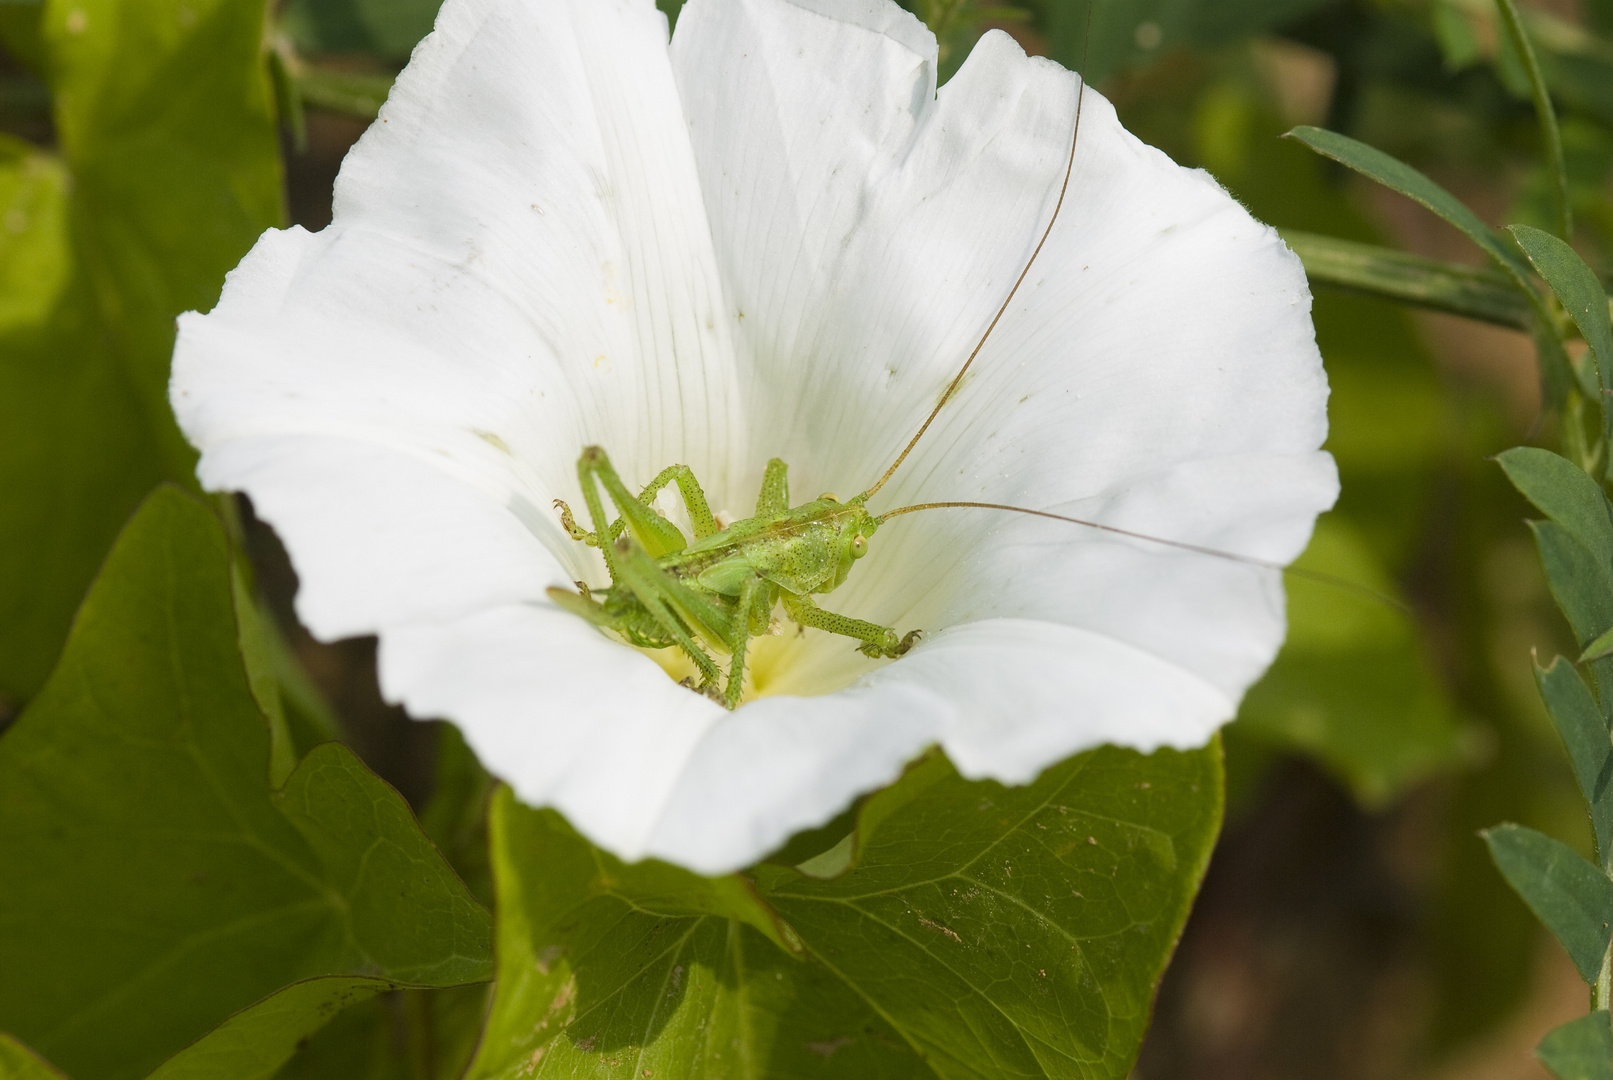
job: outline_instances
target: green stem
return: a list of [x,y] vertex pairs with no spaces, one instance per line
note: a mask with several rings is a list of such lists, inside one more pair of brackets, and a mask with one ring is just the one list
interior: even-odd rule
[[1610,942],[1608,953],[1604,957],[1600,972],[1596,983],[1592,990],[1592,1011],[1610,1008],[1610,1002],[1613,1002],[1613,942]]
[[1557,232],[1561,239],[1570,240],[1572,231],[1572,212],[1565,159],[1558,124],[1547,86],[1534,49],[1513,0],[1497,0],[1504,30],[1523,64],[1529,81],[1549,167],[1553,173],[1555,199],[1558,213]]
[[345,73],[304,66],[294,73],[295,90],[305,105],[364,119],[375,119],[393,83],[393,76]]
[[1533,311],[1528,301],[1508,278],[1496,270],[1449,263],[1378,246],[1293,230],[1281,230],[1282,237],[1299,256],[1313,285],[1325,285],[1375,296],[1418,307],[1450,313],[1526,332],[1533,327]]

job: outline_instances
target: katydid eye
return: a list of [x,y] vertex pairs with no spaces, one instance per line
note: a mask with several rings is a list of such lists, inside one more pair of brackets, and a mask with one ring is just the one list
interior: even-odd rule
[[839,503],[837,496],[832,493],[823,493],[818,497],[818,501],[833,503]]
[[858,535],[853,538],[850,546],[851,550],[851,554],[854,559],[859,558],[866,554],[867,548],[867,543],[865,537]]

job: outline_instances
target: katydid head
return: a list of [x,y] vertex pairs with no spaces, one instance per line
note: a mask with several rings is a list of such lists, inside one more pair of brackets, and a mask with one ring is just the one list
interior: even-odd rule
[[860,496],[842,504],[834,495],[826,493],[809,505],[818,509],[822,521],[833,527],[834,573],[826,591],[837,587],[844,582],[854,562],[867,554],[868,538],[878,529],[879,521],[867,511]]

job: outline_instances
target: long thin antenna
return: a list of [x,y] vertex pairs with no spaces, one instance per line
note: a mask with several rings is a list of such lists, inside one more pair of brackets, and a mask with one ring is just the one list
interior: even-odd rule
[[[1012,301],[1050,235],[1064,201],[1073,169],[1086,81],[1081,75],[1075,119],[1066,171],[1053,214],[1031,256],[1005,299],[974,348],[920,428],[877,482],[858,497],[863,500],[870,498],[886,484],[924,435],[931,424],[959,387],[969,369]],[[1088,35],[1090,31],[1091,6],[1088,11]]]
[[1411,609],[1404,603],[1359,583],[1327,574],[1181,541],[1171,540],[1096,522],[1053,513],[1005,504],[969,501],[944,501],[916,504],[895,509],[876,516],[875,521],[881,524],[891,518],[923,510],[951,508],[977,508],[1007,511],[1059,521],[1203,555],[1221,558],[1260,568],[1293,575],[1333,586],[1380,602],[1407,616],[1412,615]]

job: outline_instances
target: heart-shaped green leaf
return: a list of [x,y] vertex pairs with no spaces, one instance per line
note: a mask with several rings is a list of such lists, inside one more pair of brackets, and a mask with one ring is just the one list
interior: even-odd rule
[[860,815],[853,866],[829,881],[770,865],[757,870],[762,896],[788,921],[814,957],[875,1008],[944,1078],[995,1080],[1012,1077],[1124,1077],[1135,1060],[1150,1014],[1154,990],[1179,934],[1219,829],[1222,798],[1220,747],[1217,742],[1199,751],[1141,753],[1109,747],[1078,755],[1019,788],[962,779],[939,754],[869,801]]
[[655,861],[628,866],[586,843],[555,812],[526,809],[501,789],[492,812],[494,874],[498,892],[498,975],[492,1011],[470,1079],[499,1078],[783,1076],[847,1080],[931,1076],[917,1053],[866,1003],[822,965],[800,959],[780,947],[775,915],[742,877],[709,880]]
[[32,1050],[11,1036],[0,1031],[0,1080],[65,1080],[62,1074],[36,1055]]
[[[403,800],[344,748],[327,743],[303,760],[278,792],[269,784],[270,736],[241,657],[229,552],[222,526],[206,507],[174,488],[155,493],[120,537],[77,619],[61,663],[37,698],[0,740],[0,859],[8,876],[0,907],[0,1024],[78,1080],[139,1078],[231,1016],[295,982],[328,975],[361,976],[394,985],[449,985],[486,979],[491,971],[489,919],[420,831]],[[259,1062],[290,1050],[283,1038],[260,1047]],[[233,1075],[249,1075],[239,1056]]]
[[796,868],[763,863],[750,876],[709,881],[656,863],[627,867],[583,842],[554,812],[523,809],[506,791],[494,802],[494,857],[500,909],[499,976],[492,1016],[470,1077],[633,1076],[968,1077],[1123,1077],[1135,1061],[1159,976],[1178,936],[1219,827],[1222,791],[1219,744],[1191,752],[1098,749],[1062,763],[1021,788],[965,780],[937,753],[862,806],[846,841],[820,836],[825,850]]

